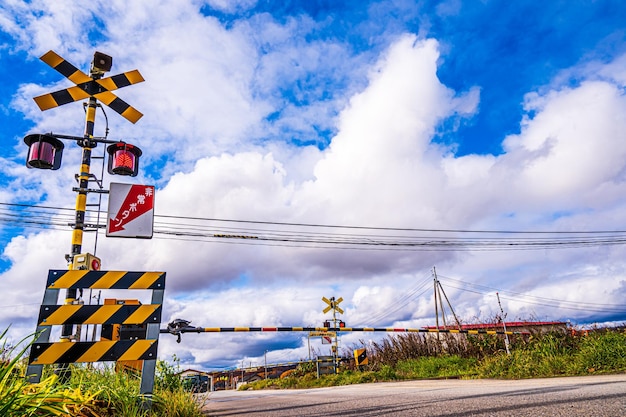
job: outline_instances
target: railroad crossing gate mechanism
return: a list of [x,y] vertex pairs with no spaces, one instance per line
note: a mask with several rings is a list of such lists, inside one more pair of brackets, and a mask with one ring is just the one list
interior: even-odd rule
[[[27,371],[30,382],[38,383],[41,378],[43,365],[49,364],[111,361],[119,362],[134,361],[143,361],[142,375],[140,393],[144,395],[152,394],[157,355],[158,338],[160,331],[161,316],[165,285],[165,272],[92,271],[88,270],[50,270],[38,320],[37,333],[38,337],[31,347]],[[62,339],[58,342],[50,342],[51,326],[67,324],[118,325],[147,325],[146,339],[124,340],[76,341]],[[122,304],[108,305],[58,304],[59,289],[90,289],[110,290],[152,290],[151,304],[127,305]]]

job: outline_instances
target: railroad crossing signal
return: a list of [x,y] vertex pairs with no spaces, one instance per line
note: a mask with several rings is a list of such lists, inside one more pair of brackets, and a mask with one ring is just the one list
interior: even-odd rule
[[328,311],[334,310],[341,314],[345,313],[344,312],[344,311],[337,305],[343,301],[343,297],[339,297],[336,301],[334,297],[331,297],[330,300],[325,297],[321,297],[323,301],[329,305],[323,310],[324,314],[330,312]]
[[134,124],[144,115],[111,92],[117,89],[144,81],[144,79],[138,70],[134,70],[105,78],[98,78],[105,72],[110,70],[112,61],[111,57],[98,52],[94,56],[94,67],[101,72],[94,72],[95,77],[86,74],[51,50],[39,58],[77,85],[65,89],[35,97],[34,100],[42,111],[87,98],[94,97]]

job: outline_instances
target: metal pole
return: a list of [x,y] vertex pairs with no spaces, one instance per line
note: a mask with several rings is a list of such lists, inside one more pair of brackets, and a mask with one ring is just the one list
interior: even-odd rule
[[[439,330],[439,316],[438,308],[437,287],[437,277],[435,267],[433,267],[434,287],[434,297],[436,326],[437,330]],[[439,331],[437,333],[437,340],[439,340]]]
[[496,294],[499,306],[501,311],[502,317],[503,328],[505,333],[505,348],[508,356],[509,354],[510,356],[509,340],[506,328],[505,320],[505,316],[506,316],[503,310],[500,300],[499,294],[497,291]]
[[441,285],[439,281],[437,279],[437,288],[439,304],[441,312],[442,320],[444,329],[448,328],[447,327],[446,316],[444,307],[443,302],[443,298],[441,294]]
[[[89,97],[86,111],[86,115],[84,139],[78,143],[83,149],[80,170],[77,177],[79,185],[75,206],[75,219],[73,229],[71,247],[71,252],[67,260],[69,264],[69,270],[73,269],[73,262],[75,255],[81,254],[85,219],[87,192],[90,175],[91,152],[96,143],[93,139],[97,100],[93,97]],[[60,340],[62,342],[70,342],[74,333],[74,326],[70,324],[63,324]],[[66,381],[70,378],[69,364],[63,363],[58,366],[58,373],[61,381]],[[66,289],[65,304],[74,304],[77,300],[77,289]],[[102,74],[91,69],[91,75],[94,79],[100,78]]]
[[331,299],[333,310],[333,326],[335,330],[335,336],[333,354],[335,373],[338,373],[338,334],[337,327],[338,329],[337,322],[336,313],[337,313],[335,301],[335,297],[332,297]]
[[[95,341],[97,330],[97,326],[99,325],[94,324],[93,327],[92,333],[92,337],[91,342]],[[100,303],[101,294],[101,290],[98,291],[97,300],[97,305],[101,304]],[[95,295],[94,297],[96,297]],[[91,302],[91,299],[90,300]]]
[[461,329],[461,325],[460,321],[457,316],[445,292],[440,282],[439,283],[439,287],[445,298],[446,301],[457,324],[457,326],[459,330]]

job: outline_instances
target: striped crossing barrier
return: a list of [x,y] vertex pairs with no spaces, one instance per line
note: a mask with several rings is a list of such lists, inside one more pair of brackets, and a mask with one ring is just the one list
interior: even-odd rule
[[160,323],[162,309],[161,305],[155,304],[131,305],[127,304],[116,304],[112,305],[41,305],[38,322],[40,326],[49,325],[78,324],[139,324]]
[[48,276],[47,287],[50,289],[66,288],[71,289],[89,288],[94,289],[144,289],[161,290],[165,288],[165,272],[139,272],[117,271],[61,270],[50,270]]
[[[107,361],[126,363],[134,361],[143,361],[142,372],[141,393],[152,392],[156,364],[159,332],[165,284],[165,272],[100,271],[92,270],[49,270],[46,289],[39,313],[37,331],[38,337],[31,347],[27,372],[30,382],[40,382],[43,365]],[[148,304],[133,303],[94,305],[84,305],[75,303],[57,304],[60,289],[147,290],[152,290],[152,302]],[[67,325],[102,325],[103,331],[100,341],[72,341],[66,338],[56,342],[50,342],[51,327]],[[103,328],[117,326],[144,326],[144,336],[130,340],[106,340]]]
[[63,363],[100,362],[101,361],[123,361],[146,360],[156,359],[157,355],[157,340],[121,340],[119,341],[79,342],[67,343],[34,343],[31,348],[31,364],[36,365]]
[[497,330],[475,329],[442,329],[420,328],[398,328],[376,327],[274,327],[270,326],[264,327],[210,327],[174,326],[170,325],[167,329],[161,329],[160,333],[171,333],[177,335],[184,333],[221,333],[244,332],[377,332],[400,333],[438,333],[463,334],[516,335],[514,334],[529,335],[529,332],[501,331]]

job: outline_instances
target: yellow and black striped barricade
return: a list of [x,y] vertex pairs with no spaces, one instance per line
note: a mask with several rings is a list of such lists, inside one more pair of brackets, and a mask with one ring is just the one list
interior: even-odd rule
[[38,325],[42,326],[51,325],[76,324],[140,324],[161,323],[161,318],[162,306],[158,304],[139,304],[135,305],[123,304],[99,305],[75,305],[41,305],[39,314]]
[[360,348],[358,349],[354,349],[353,354],[354,352],[355,364],[357,367],[368,364],[367,352],[366,348]]
[[[142,377],[140,393],[146,395],[152,394],[157,355],[158,339],[165,285],[165,272],[100,271],[80,270],[49,270],[47,284],[38,318],[37,338],[31,347],[27,372],[30,382],[40,382],[43,365],[52,364],[109,361],[143,361]],[[71,341],[66,339],[58,342],[50,342],[51,328],[56,325],[146,325],[146,339],[132,340]],[[124,304],[94,305],[68,304],[58,305],[58,297],[60,289],[141,290],[152,290],[151,304]]]
[[119,341],[77,342],[69,343],[34,343],[31,348],[30,363],[36,365],[40,365],[62,363],[76,363],[110,361],[123,361],[146,360],[156,359],[158,340],[121,340]]

